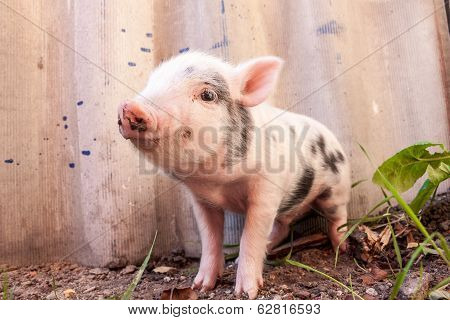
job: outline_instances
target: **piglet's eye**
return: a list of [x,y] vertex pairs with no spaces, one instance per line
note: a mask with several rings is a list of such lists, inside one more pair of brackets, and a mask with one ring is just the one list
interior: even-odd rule
[[208,102],[212,102],[216,100],[217,98],[217,94],[213,91],[208,89],[204,89],[206,90],[203,90],[200,96],[203,101]]

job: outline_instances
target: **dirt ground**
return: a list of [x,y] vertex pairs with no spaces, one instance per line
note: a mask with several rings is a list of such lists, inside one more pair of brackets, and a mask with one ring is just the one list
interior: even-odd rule
[[[350,249],[348,253],[340,256],[336,269],[334,265],[335,255],[328,243],[313,247],[303,249],[293,254],[292,259],[306,264],[331,276],[348,286],[365,299],[388,299],[399,268],[393,248],[392,240],[383,246],[383,224],[370,227],[374,234],[361,227],[350,237]],[[135,266],[112,270],[103,268],[89,268],[69,263],[58,263],[24,267],[0,266],[5,271],[11,298],[16,299],[113,299],[121,296],[128,287],[137,271]],[[264,286],[260,291],[257,299],[353,299],[352,294],[337,284],[317,274],[294,266],[282,265],[266,265],[264,269]],[[133,299],[160,299],[177,293],[173,288],[185,288],[190,286],[198,268],[198,260],[184,258],[182,250],[175,250],[168,256],[152,260],[145,271],[139,284],[133,294]],[[399,298],[408,299],[420,299],[427,298],[427,291],[450,274],[447,265],[435,254],[422,255],[415,264],[399,294]],[[449,240],[450,191],[438,196],[424,211],[422,219],[429,231],[438,230]],[[206,293],[185,291],[192,299],[235,299],[234,288],[236,265],[232,260],[226,263],[225,272],[214,290]],[[393,215],[392,220],[403,259],[403,265],[407,262],[415,246],[416,239],[421,239],[418,233],[403,220],[395,221]],[[381,244],[368,241],[376,234]],[[162,266],[174,269],[163,268],[155,269]],[[443,293],[448,294],[448,289]]]

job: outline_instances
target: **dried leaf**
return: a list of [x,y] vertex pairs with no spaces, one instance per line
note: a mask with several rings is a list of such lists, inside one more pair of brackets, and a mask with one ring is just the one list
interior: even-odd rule
[[375,266],[371,268],[371,273],[374,279],[374,280],[378,281],[383,280],[387,277],[388,274],[389,273],[384,270],[381,269],[376,266]]
[[160,273],[166,273],[170,271],[175,270],[175,268],[166,266],[160,266],[155,268],[154,267],[153,272]]
[[430,299],[433,300],[450,300],[450,293],[443,288],[436,290],[431,292],[429,295]]
[[390,229],[387,225],[380,234],[379,240],[380,242],[380,250],[383,250],[385,246],[389,243],[391,235]]
[[362,231],[366,233],[368,242],[369,245],[372,246],[378,241],[379,237],[379,235],[375,232],[371,230],[371,229],[364,225],[362,227]]
[[67,289],[63,291],[63,293],[66,299],[74,299],[76,296],[76,292],[72,289]]
[[418,247],[418,243],[417,242],[414,238],[411,232],[409,234],[408,232],[407,239],[407,247],[408,249],[413,248],[414,248]]
[[161,293],[160,299],[163,300],[197,300],[198,296],[196,292],[189,287],[184,287],[186,288],[173,288],[165,290]]
[[361,278],[363,284],[366,285],[371,285],[376,282],[372,275],[368,274],[365,274],[360,277],[360,280]]

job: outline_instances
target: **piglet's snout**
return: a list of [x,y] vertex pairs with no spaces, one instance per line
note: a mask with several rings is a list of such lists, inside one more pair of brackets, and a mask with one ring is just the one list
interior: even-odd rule
[[151,112],[147,110],[142,106],[138,103],[134,101],[125,101],[119,106],[118,111],[118,123],[120,132],[125,139],[137,138],[141,138],[145,137],[145,133],[156,129],[156,119],[152,116]]

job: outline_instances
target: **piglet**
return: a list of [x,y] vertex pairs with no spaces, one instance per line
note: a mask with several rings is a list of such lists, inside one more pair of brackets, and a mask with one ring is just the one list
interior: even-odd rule
[[209,55],[197,51],[179,55],[163,63],[152,72],[144,90],[132,100],[123,102],[118,109],[118,123],[121,134],[139,148],[149,160],[164,172],[184,185],[191,196],[202,245],[202,255],[198,273],[192,285],[204,291],[214,288],[217,277],[222,275],[224,267],[223,243],[224,209],[245,214],[245,224],[241,240],[235,290],[236,295],[246,292],[251,299],[256,299],[259,287],[263,284],[262,270],[266,252],[284,240],[289,235],[289,227],[313,208],[328,219],[328,235],[333,247],[337,250],[343,230],[337,228],[346,223],[350,189],[350,175],[349,162],[338,140],[324,125],[308,117],[278,109],[264,102],[275,86],[283,63],[280,58],[272,56],[256,58],[235,66]]

